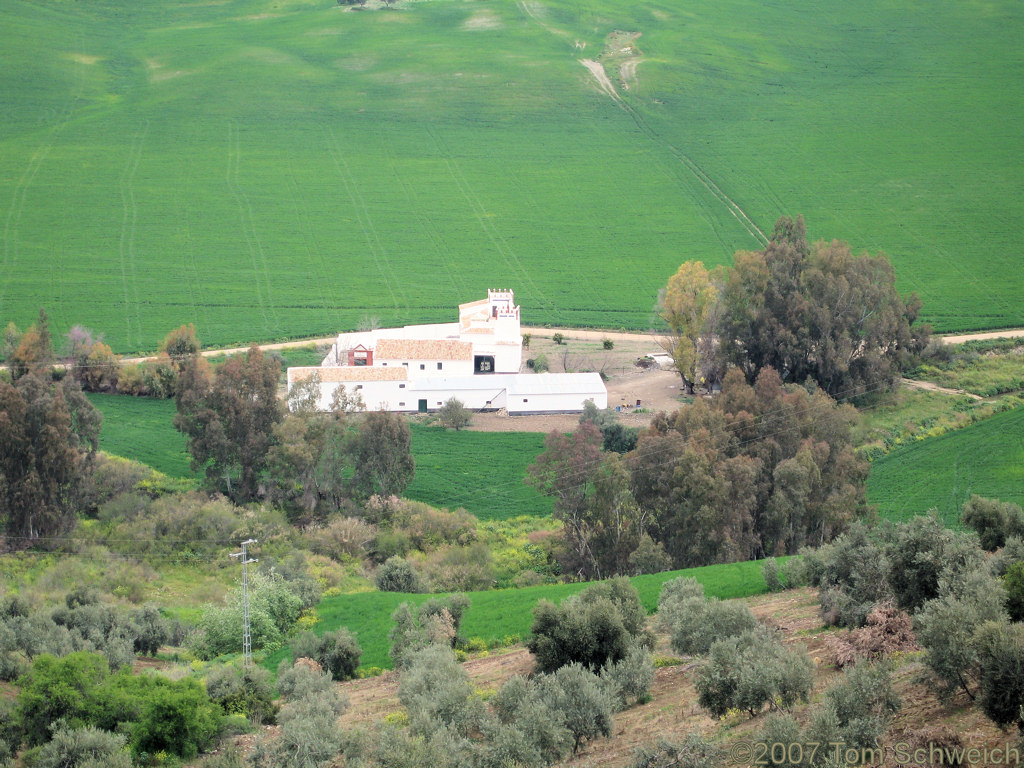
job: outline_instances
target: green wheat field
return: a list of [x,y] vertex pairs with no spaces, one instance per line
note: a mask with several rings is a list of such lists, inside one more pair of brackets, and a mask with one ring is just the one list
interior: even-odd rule
[[974,494],[1024,505],[1024,408],[1003,412],[965,428],[902,446],[873,462],[867,485],[868,500],[878,507],[880,517],[892,520],[903,520],[934,508],[947,525],[958,526],[961,505]]
[[[804,214],[812,238],[841,238],[860,250],[887,252],[896,266],[899,289],[921,294],[924,317],[941,330],[1024,326],[1024,181],[1019,125],[1024,121],[1023,5],[1012,0],[930,2],[729,0],[703,2],[400,0],[393,9],[345,10],[333,0],[89,0],[7,0],[0,5],[0,320],[26,326],[45,305],[58,335],[77,322],[102,332],[117,352],[152,350],[170,328],[193,321],[207,346],[328,334],[375,319],[384,324],[450,320],[457,303],[475,299],[488,287],[513,287],[529,323],[645,328],[659,287],[686,258],[726,264],[737,249],[759,248],[779,214]],[[582,61],[601,62],[610,80],[604,90]]]

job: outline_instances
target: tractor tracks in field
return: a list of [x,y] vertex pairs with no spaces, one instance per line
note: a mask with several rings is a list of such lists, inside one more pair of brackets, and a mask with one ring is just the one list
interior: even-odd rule
[[649,140],[667,150],[737,221],[751,236],[762,245],[768,244],[768,238],[765,234],[742,208],[718,186],[712,178],[688,155],[648,126],[642,115],[620,95],[600,62],[590,59],[579,59],[580,63],[588,69],[598,84],[599,89],[630,116],[636,126]]
[[540,299],[542,305],[550,310],[557,311],[557,306],[537,286],[513,249],[499,229],[490,220],[491,216],[465,176],[450,149],[436,130],[428,125],[427,129],[454,182],[480,226],[511,271],[521,276],[534,296]]
[[368,207],[362,195],[335,134],[331,126],[324,126],[329,152],[349,198],[357,221],[363,233],[369,250],[388,290],[395,309],[409,309],[409,304],[401,283],[390,262],[389,257],[374,223]]
[[[249,253],[253,271],[253,286],[266,329],[280,329],[271,299],[271,283],[268,263],[256,229],[254,214],[251,203],[239,184],[239,174],[241,162],[241,150],[239,128],[235,121],[231,120],[228,124],[228,141],[226,183],[239,209],[240,222]],[[270,314],[274,314],[274,320],[271,324]]]
[[[56,114],[53,125],[43,135],[43,139],[30,158],[27,166],[15,186],[4,225],[2,259],[0,264],[3,274],[3,281],[0,285],[0,310],[3,309],[14,266],[19,260],[19,226],[29,191],[40,169],[51,152],[55,139],[68,124],[82,93],[82,78],[80,70],[75,68],[75,89],[64,106]],[[79,32],[79,47],[84,53],[85,47],[84,34]]]
[[119,242],[119,258],[123,292],[126,327],[126,340],[132,344],[132,315],[135,320],[135,340],[141,343],[142,331],[135,254],[135,238],[138,216],[138,208],[135,193],[134,180],[140,164],[149,127],[149,121],[145,119],[131,140],[127,159],[119,181],[120,195],[123,209],[122,226]]
[[419,224],[422,233],[430,243],[438,259],[443,265],[448,274],[449,282],[463,294],[467,294],[469,290],[464,274],[457,268],[456,260],[442,233],[432,218],[424,212],[414,186],[409,183],[399,166],[391,140],[384,140],[383,147],[392,175],[408,201],[410,210]]

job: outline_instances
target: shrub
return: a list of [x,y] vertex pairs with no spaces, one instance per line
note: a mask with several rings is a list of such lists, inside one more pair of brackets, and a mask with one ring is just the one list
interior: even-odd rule
[[456,660],[450,648],[437,645],[432,645],[415,652],[411,656],[401,677],[398,694],[408,713],[410,730],[416,734],[426,736],[443,726],[465,736],[476,729],[481,713],[481,702],[473,697],[473,687],[469,680],[468,674]]
[[874,605],[891,597],[888,580],[889,568],[886,552],[872,536],[864,525],[856,523],[830,544],[820,548],[816,554],[806,553],[803,558],[808,571],[808,583],[820,586],[819,598],[823,617],[828,624],[852,627],[861,626]]
[[[152,469],[143,464],[119,457],[98,453],[93,460],[92,471],[86,476],[82,489],[82,507],[93,514],[101,507],[115,501],[121,496],[135,491],[139,483],[153,473]],[[135,510],[144,509],[149,500],[139,497],[134,506]],[[109,512],[103,515],[106,520],[115,516]]]
[[961,519],[964,525],[976,531],[979,537],[982,548],[988,551],[994,551],[1004,545],[1009,536],[1024,536],[1024,512],[1019,505],[973,495],[961,508]]
[[131,740],[133,751],[137,754],[146,753],[151,754],[163,751],[190,760],[212,744],[220,729],[220,718],[208,696],[196,680],[188,678],[175,682],[154,676],[151,693],[139,719],[133,724]]
[[781,566],[780,571],[782,580],[787,588],[793,589],[808,585],[810,577],[809,566],[805,560],[805,556],[792,557]]
[[[533,365],[531,366],[536,373],[541,373],[548,372],[550,368],[548,358],[543,354],[538,354],[533,360]],[[528,361],[528,367],[530,362]]]
[[391,615],[393,626],[389,633],[389,639],[391,640],[390,655],[393,664],[396,669],[403,669],[411,659],[412,655],[426,646],[427,642],[425,633],[417,621],[408,603],[401,603]]
[[324,555],[341,562],[346,558],[363,559],[368,553],[369,547],[378,535],[378,530],[375,525],[355,517],[337,517],[330,520],[324,527],[313,530],[308,538],[308,545],[313,552]]
[[[767,745],[768,751],[766,757],[774,768],[801,768],[810,762],[804,759],[810,755],[811,747],[805,753],[803,749],[800,725],[790,713],[773,713],[767,717],[762,728],[757,735],[755,742]],[[782,750],[773,745],[783,745]]]
[[[363,738],[355,740],[346,747],[346,759],[353,753],[361,759],[360,765],[394,768],[418,768],[425,765],[434,768],[458,768],[478,764],[470,753],[469,742],[456,736],[448,731],[437,731],[428,738],[412,733],[407,729],[389,723]],[[485,764],[479,764],[481,768],[491,768]]]
[[662,738],[655,747],[641,747],[636,750],[632,762],[627,764],[627,768],[716,768],[724,763],[722,748],[695,732],[690,734],[681,742]]
[[658,601],[657,617],[659,626],[665,630],[669,630],[690,600],[695,599],[703,600],[705,595],[703,586],[695,579],[691,577],[678,577],[663,584]]
[[260,667],[248,665],[242,668],[234,665],[219,665],[212,668],[205,678],[206,690],[211,700],[219,706],[225,714],[242,714],[254,725],[258,726],[265,722],[273,722],[275,713],[272,678],[270,672]]
[[428,584],[430,591],[439,592],[462,591],[476,591],[488,589],[494,584],[494,570],[492,562],[492,552],[486,544],[481,542],[466,546],[447,546],[436,550],[417,562],[417,566],[422,576],[422,580]]
[[132,619],[135,631],[134,644],[134,652],[155,656],[161,646],[170,641],[171,637],[171,630],[170,625],[161,615],[155,605],[149,604],[134,612]]
[[1004,575],[1011,565],[1018,562],[1024,562],[1024,539],[1016,536],[1007,537],[1004,547],[991,558],[992,571],[995,575],[1000,576]]
[[1003,622],[991,621],[979,626],[973,641],[978,653],[979,683],[978,703],[987,716],[1001,728],[1016,723],[1020,729],[1024,724],[1024,717],[1021,713],[1021,703],[1024,699],[1024,632],[1020,625]]
[[624,709],[633,703],[643,701],[647,698],[650,686],[654,680],[655,670],[653,661],[649,650],[638,643],[634,643],[623,658],[613,664],[606,664],[601,670],[600,676],[610,694],[617,702],[617,709]]
[[1010,565],[1001,581],[1006,593],[1006,608],[1012,621],[1017,622],[1024,620],[1024,562],[1018,562]]
[[[187,646],[199,658],[208,660],[223,654],[240,652],[242,648],[242,639],[240,630],[243,620],[241,602],[225,607],[208,605],[203,608],[196,631],[187,637]],[[283,635],[266,612],[253,605],[249,613],[251,637],[253,648],[278,648],[283,640]]]
[[[281,709],[278,718],[281,733],[276,741],[260,740],[250,756],[250,764],[256,768],[319,768],[332,764],[343,747],[343,732],[337,727],[337,719],[345,710],[348,701],[335,688],[329,676],[307,664],[295,664],[285,686],[293,696]],[[279,676],[279,690],[282,683]]]
[[506,681],[490,701],[497,719],[484,723],[484,733],[489,743],[484,750],[484,764],[497,766],[516,765],[541,767],[560,761],[568,752],[574,738],[565,725],[565,714],[555,707],[555,702],[546,697],[542,676],[530,681],[517,675]]
[[408,536],[412,547],[425,552],[447,544],[465,546],[477,540],[477,518],[461,508],[451,512],[443,509],[437,509],[423,503],[402,499],[393,513],[393,523],[397,526],[401,526],[403,533]]
[[457,594],[439,598],[432,598],[421,605],[415,615],[408,603],[401,603],[391,617],[394,623],[388,637],[392,642],[390,654],[396,668],[401,668],[407,665],[413,654],[431,644],[441,644],[450,647],[463,640],[459,634],[462,619],[470,601],[463,595]]
[[439,419],[442,425],[446,428],[451,428],[457,431],[470,425],[472,420],[472,415],[470,411],[466,409],[463,403],[453,396],[446,401],[438,413]]
[[378,590],[383,591],[412,593],[419,591],[419,581],[415,572],[409,562],[399,557],[391,557],[376,569],[374,578]]
[[982,562],[983,556],[973,535],[953,531],[945,527],[935,515],[914,517],[911,521],[892,527],[886,547],[886,557],[888,564],[887,581],[899,607],[912,613],[919,609],[924,603],[938,596],[940,577],[976,569]]
[[776,592],[784,590],[785,586],[780,578],[780,568],[778,562],[775,558],[769,558],[764,561],[762,568],[762,573],[767,587],[770,592]]
[[245,768],[245,762],[233,742],[229,740],[222,749],[215,754],[206,756],[199,765],[203,768]]
[[286,700],[296,700],[308,697],[321,692],[333,690],[334,687],[332,677],[323,671],[315,661],[299,658],[291,665],[284,659],[278,667],[277,684],[278,693]]
[[54,730],[52,739],[34,753],[32,761],[33,768],[131,768],[132,764],[131,756],[126,748],[126,736],[88,726],[77,729],[64,726]]
[[671,645],[674,651],[679,654],[702,655],[708,653],[713,643],[719,640],[739,635],[756,627],[758,622],[747,605],[740,601],[720,601],[715,598],[708,600],[694,598],[678,605],[674,622],[671,626]]
[[342,627],[335,631],[328,631],[319,636],[311,632],[305,632],[297,636],[291,643],[292,656],[297,659],[303,657],[317,661],[323,669],[328,671],[334,680],[344,680],[354,678],[358,667],[362,651],[354,636],[347,628]]
[[974,686],[978,676],[978,654],[973,640],[976,629],[988,621],[1002,621],[1007,619],[998,583],[990,576],[981,572],[976,572],[963,582],[943,582],[941,596],[927,603],[915,617],[914,624],[919,644],[926,650],[924,661],[938,682],[940,695],[949,696],[961,689],[973,698]]
[[80,651],[69,654],[59,659],[49,654],[42,654],[34,659],[30,669],[18,680],[17,715],[26,742],[31,746],[44,743],[49,739],[51,723],[61,718],[71,721],[84,719],[88,706],[87,696],[109,676],[109,668],[104,657],[96,653]]
[[552,337],[553,342],[557,345],[562,345],[564,341],[564,335],[559,332],[555,332]]
[[425,625],[433,616],[446,616],[450,620],[453,631],[451,645],[463,642],[460,632],[464,615],[470,604],[470,600],[463,594],[454,594],[443,597],[430,599],[421,604],[418,610],[418,617],[421,625]]
[[614,707],[612,699],[607,693],[598,677],[580,664],[573,663],[561,667],[552,674],[545,677],[540,683],[543,694],[552,708],[562,713],[566,727],[574,739],[573,753],[577,752],[583,741],[601,736],[610,737],[612,730],[612,714]]
[[646,629],[646,615],[635,588],[625,579],[617,579],[607,582],[600,582],[567,599],[559,606],[542,599],[534,609],[534,620],[531,628],[532,636],[527,644],[535,658],[538,669],[543,672],[551,672],[569,663],[578,663],[590,670],[597,670],[607,663],[615,663],[624,657],[633,641],[649,646],[651,639]]
[[612,350],[614,347],[614,343],[612,339],[606,338],[602,340],[602,346],[604,350]]
[[813,684],[813,665],[806,655],[784,646],[764,628],[747,631],[738,636],[716,641],[711,647],[707,661],[698,668],[696,683],[700,705],[717,717],[723,716],[731,709],[745,710],[752,718],[766,705],[790,707],[800,699],[806,699]]
[[846,670],[842,679],[827,690],[821,708],[815,713],[808,731],[808,741],[817,741],[821,744],[843,742],[846,747],[860,750],[877,748],[881,737],[893,716],[900,709],[900,701],[892,690],[890,672],[884,664],[863,663]]
[[629,555],[628,561],[631,573],[637,575],[659,573],[670,569],[672,564],[671,557],[667,554],[663,542],[655,542],[650,536],[645,533],[641,537],[635,550]]
[[28,667],[28,658],[18,645],[17,638],[13,630],[0,620],[0,680],[11,681],[23,674]]

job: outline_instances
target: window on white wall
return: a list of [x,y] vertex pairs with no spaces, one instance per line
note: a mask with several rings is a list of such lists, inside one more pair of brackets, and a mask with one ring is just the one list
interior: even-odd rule
[[425,364],[420,364],[420,370],[425,370]]
[[403,384],[399,384],[399,388],[405,388],[406,386],[406,384],[402,383]]
[[442,370],[443,367],[442,362],[438,362],[437,364],[437,368],[438,370]]
[[399,407],[403,407],[405,406],[405,402],[399,402]]

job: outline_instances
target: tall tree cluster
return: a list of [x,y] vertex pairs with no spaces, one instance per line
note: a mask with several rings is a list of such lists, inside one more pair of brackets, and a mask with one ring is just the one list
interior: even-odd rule
[[265,497],[285,509],[294,523],[304,524],[338,510],[347,498],[400,495],[414,475],[410,428],[399,415],[387,413],[360,414],[363,404],[357,393],[350,395],[340,387],[327,414],[316,410],[320,394],[318,377],[296,385],[289,394],[288,407],[277,397],[280,363],[253,345],[245,355],[235,355],[213,372],[198,354],[199,346],[193,334],[185,334],[174,346],[173,359],[178,366],[175,427],[188,436],[194,470],[205,469],[208,481],[240,503]]
[[737,368],[725,376],[721,395],[710,401],[700,399],[671,415],[660,415],[640,437],[636,448],[623,456],[601,453],[600,433],[588,422],[568,436],[553,434],[546,440],[546,450],[530,468],[528,481],[555,499],[555,515],[563,521],[566,541],[565,567],[587,578],[632,572],[633,555],[645,540],[661,547],[676,568],[794,553],[802,546],[827,542],[867,509],[864,487],[868,464],[853,453],[849,431],[857,416],[853,406],[836,404],[821,388],[785,387],[774,369],[765,367],[751,386]]
[[188,436],[193,469],[205,468],[210,480],[224,479],[229,495],[239,500],[251,500],[256,497],[260,479],[273,438],[273,427],[283,419],[283,407],[277,396],[277,382],[281,367],[276,359],[266,357],[254,344],[246,354],[231,357],[211,376],[202,358],[194,355],[184,357],[181,364],[176,395],[177,413],[175,417],[175,427]]
[[101,416],[82,394],[76,382],[69,377],[55,383],[51,372],[54,356],[46,313],[40,309],[39,321],[22,335],[10,360],[13,383],[0,382],[0,516],[11,548],[25,548],[45,538],[59,535],[72,527],[81,499],[82,484],[98,444]]
[[853,398],[891,387],[912,358],[924,349],[931,330],[926,326],[915,326],[920,304],[915,294],[904,300],[896,291],[894,272],[886,256],[853,255],[849,245],[840,241],[808,243],[803,218],[782,217],[777,221],[770,243],[761,251],[736,253],[733,268],[709,273],[700,262],[686,262],[669,281],[659,304],[659,312],[669,331],[665,343],[689,392],[700,378],[716,379],[729,363],[740,368],[752,384],[762,369],[772,367],[785,382],[802,383],[811,378],[834,398]]

